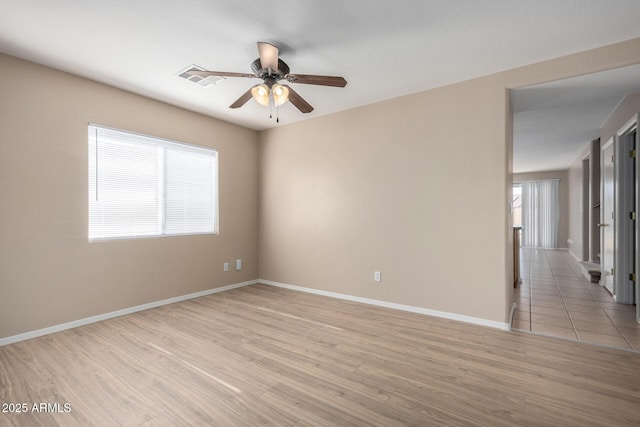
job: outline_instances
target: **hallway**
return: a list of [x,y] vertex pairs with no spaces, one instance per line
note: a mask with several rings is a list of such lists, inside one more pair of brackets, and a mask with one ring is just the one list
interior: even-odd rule
[[514,291],[514,302],[518,305],[512,323],[513,329],[625,349],[640,351],[640,326],[635,320],[635,305],[615,304],[610,293],[598,284],[592,283],[582,275],[579,264],[567,250],[550,250],[522,247],[520,268],[522,281]]

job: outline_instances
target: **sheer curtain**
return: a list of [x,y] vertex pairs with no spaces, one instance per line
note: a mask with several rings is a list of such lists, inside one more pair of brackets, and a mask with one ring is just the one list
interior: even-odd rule
[[552,248],[557,248],[559,216],[559,179],[550,180],[522,182],[522,245],[529,247]]

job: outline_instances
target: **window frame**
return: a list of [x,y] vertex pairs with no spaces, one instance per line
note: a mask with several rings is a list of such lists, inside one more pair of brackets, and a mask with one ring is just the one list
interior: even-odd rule
[[[146,134],[92,123],[88,123],[87,129],[88,133],[87,148],[87,234],[89,242],[94,242],[118,240],[132,240],[154,238],[204,235],[219,235],[219,154],[218,149],[186,143]],[[97,146],[99,142],[97,135],[98,130],[116,133],[121,133],[134,139],[141,139],[141,141],[123,141],[127,143],[160,147],[161,166],[156,183],[159,190],[158,216],[159,222],[159,233],[150,234],[97,237],[91,237],[91,191],[92,181],[91,174],[92,150],[97,157]],[[212,197],[213,231],[167,232],[167,225],[166,220],[168,207],[167,200],[167,149],[177,149],[178,151],[195,153],[199,152],[211,155],[213,169],[211,187]],[[92,143],[96,148],[92,149]],[[96,182],[96,190],[99,184]],[[93,137],[90,135],[95,132]]]

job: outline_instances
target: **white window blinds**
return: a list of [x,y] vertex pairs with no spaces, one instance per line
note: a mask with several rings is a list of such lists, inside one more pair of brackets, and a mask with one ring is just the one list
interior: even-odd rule
[[94,125],[89,125],[88,139],[89,189],[89,240],[211,233],[217,233],[217,151]]
[[558,231],[559,221],[559,179],[551,179],[553,180],[534,181],[522,183],[522,245],[526,247],[557,248]]

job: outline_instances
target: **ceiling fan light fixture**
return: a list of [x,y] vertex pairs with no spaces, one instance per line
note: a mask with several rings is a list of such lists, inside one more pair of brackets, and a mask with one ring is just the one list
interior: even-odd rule
[[285,86],[277,84],[274,84],[272,88],[272,94],[275,106],[280,106],[288,101],[289,93],[289,89]]
[[269,87],[265,84],[261,84],[254,86],[251,90],[252,97],[261,105],[268,107],[269,105]]

